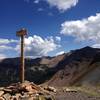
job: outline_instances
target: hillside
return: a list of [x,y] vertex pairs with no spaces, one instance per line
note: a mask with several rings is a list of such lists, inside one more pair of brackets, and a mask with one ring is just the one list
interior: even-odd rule
[[[34,83],[39,84],[43,83],[48,80],[54,75],[55,71],[56,70],[52,70],[58,63],[59,61],[63,59],[64,55],[61,55],[58,57],[59,56],[55,57],[45,57],[33,59],[27,58],[25,60],[25,80],[33,81]],[[8,58],[6,59],[1,59],[0,62],[0,84],[1,86],[10,85],[10,84],[15,82],[19,82],[20,63],[20,58]]]
[[[96,85],[100,84],[100,65],[99,67],[100,61],[100,49],[93,48],[89,47],[86,47],[81,49],[70,51],[69,53],[65,53],[65,54],[53,57],[45,57],[34,59],[28,59],[30,58],[25,59],[25,72],[26,80],[31,81],[32,81],[37,84],[45,83],[50,85],[57,86],[75,85],[87,84]],[[20,59],[18,58],[9,58],[7,59],[2,59],[0,62],[0,85],[7,85],[13,82],[18,82],[19,80],[19,73]]]
[[90,47],[86,47],[81,49],[73,51],[72,52],[70,55],[64,57],[64,58],[61,62],[60,61],[56,67],[58,69],[59,69],[57,72],[49,82],[49,84],[51,84],[55,86],[59,86],[74,85],[99,85],[100,83],[100,49],[95,49]]

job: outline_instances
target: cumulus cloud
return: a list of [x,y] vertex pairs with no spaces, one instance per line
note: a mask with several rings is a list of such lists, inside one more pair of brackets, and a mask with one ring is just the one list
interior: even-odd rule
[[[59,41],[60,41],[60,37],[55,37],[51,36],[46,38],[39,37],[41,36],[34,35],[33,37],[29,36],[31,37],[25,38],[25,56],[28,57],[32,57],[34,58],[49,55],[47,54],[55,50],[60,47],[58,40]],[[9,39],[0,39],[0,52],[1,56],[0,57],[2,58],[9,57],[9,55],[12,55],[13,58],[15,55],[15,54],[18,55],[20,54],[20,44],[19,40],[15,40],[11,39],[7,40]],[[11,54],[7,54],[9,53],[11,52]]]
[[10,46],[4,45],[0,45],[0,52],[3,52],[7,50],[14,50],[14,48]]
[[[8,56],[14,53],[11,53],[15,51],[14,47],[10,46],[4,44],[4,45],[2,45],[0,44],[0,59],[9,58],[9,57],[12,57],[12,56]],[[13,56],[15,56],[13,55]]]
[[[25,38],[25,55],[29,57],[37,57],[46,56],[48,53],[53,51],[60,47],[60,45],[56,43],[56,40],[51,36],[52,37],[43,38],[39,36],[35,35],[32,37]],[[17,52],[18,50],[19,52],[19,48],[20,48],[18,44],[16,47]]]
[[90,47],[96,48],[100,48],[100,44],[95,44]]
[[[72,7],[76,6],[79,0],[35,0],[33,1],[36,5],[37,4],[41,1],[43,2],[44,1],[48,3],[51,7],[56,7],[59,11],[63,12],[71,8]],[[32,1],[30,0],[23,0],[29,3],[29,1]]]
[[3,59],[9,57],[8,55],[11,55],[9,54],[11,51],[11,54],[14,50],[16,52],[14,48],[14,47],[11,46],[11,44],[15,44],[15,46],[19,43],[18,40],[10,39],[6,39],[0,38],[0,59]]
[[44,1],[49,2],[47,3],[51,6],[55,6],[58,10],[63,11],[65,11],[74,6],[76,6],[76,5],[78,2],[78,0],[46,0]]
[[[3,38],[0,38],[0,59],[9,58],[9,57],[14,57],[14,55],[16,55],[17,52],[16,52],[15,48],[16,46],[19,42],[18,40],[14,40],[14,39],[3,39]],[[13,52],[15,52],[15,54],[13,55]],[[11,45],[13,44],[14,46]],[[14,46],[15,46],[15,47]]]
[[61,55],[65,53],[64,51],[59,51],[61,52],[56,53],[56,56]]
[[65,21],[63,24],[62,22],[61,29],[60,33],[68,36],[72,36],[76,38],[76,40],[80,41],[84,41],[87,40],[87,41],[91,40],[97,43],[100,43],[100,13],[98,13],[94,16],[91,16],[87,18],[81,20],[69,21]]
[[6,44],[13,43],[17,43],[18,41],[19,40],[10,39],[6,39],[0,38],[0,44]]
[[58,45],[57,45],[52,37],[48,38],[50,37],[44,39],[39,36],[35,35],[32,37],[27,38],[25,44],[26,42],[25,52],[26,56],[43,56],[47,55],[47,53],[52,51],[56,49],[57,49]]

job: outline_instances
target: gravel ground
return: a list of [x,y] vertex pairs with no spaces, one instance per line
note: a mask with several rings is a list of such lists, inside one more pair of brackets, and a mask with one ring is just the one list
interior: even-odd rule
[[55,97],[56,100],[100,100],[100,97],[95,97],[89,96],[81,92],[65,92],[67,93],[63,92],[60,92],[56,94]]

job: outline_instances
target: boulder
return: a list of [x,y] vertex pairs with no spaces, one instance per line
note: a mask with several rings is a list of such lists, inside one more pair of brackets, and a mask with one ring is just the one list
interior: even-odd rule
[[0,97],[0,100],[6,100],[2,97]]
[[53,87],[49,86],[45,86],[47,87],[44,87],[44,89],[51,92],[55,92],[56,94],[57,90]]
[[10,100],[11,96],[9,93],[7,93],[3,95],[3,98],[6,100]]
[[4,93],[4,91],[0,91],[0,95],[1,97]]

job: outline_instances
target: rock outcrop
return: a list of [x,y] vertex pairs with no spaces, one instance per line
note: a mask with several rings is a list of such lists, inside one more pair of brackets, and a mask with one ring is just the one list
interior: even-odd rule
[[39,86],[38,86],[31,82],[25,81],[27,82],[21,83],[16,83],[4,88],[0,88],[0,100],[49,100],[47,99],[52,100],[53,100],[52,94],[51,96],[49,92],[49,91],[44,90],[44,89]]

